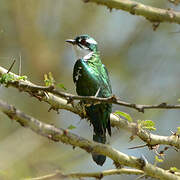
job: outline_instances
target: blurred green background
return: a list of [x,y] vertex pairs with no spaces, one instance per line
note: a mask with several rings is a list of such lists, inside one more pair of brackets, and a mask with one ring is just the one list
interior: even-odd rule
[[[84,3],[80,0],[12,0],[0,0],[0,66],[7,68],[12,64],[13,59],[17,60],[12,72],[18,73],[19,59],[20,53],[22,60],[22,74],[27,76],[30,81],[43,85],[43,77],[45,73],[52,72],[54,77],[58,83],[62,83],[67,88],[67,92],[71,93],[75,93],[75,87],[72,80],[72,71],[75,60],[75,56],[71,47],[65,43],[66,39],[74,37],[81,34],[88,34],[96,39],[99,44],[102,61],[108,68],[114,93],[123,100],[134,103],[143,104],[155,104],[165,102],[176,104],[180,95],[180,49],[179,45],[180,41],[180,34],[175,32],[180,30],[179,25],[165,23],[160,25],[156,32],[152,31],[152,24],[141,17],[134,16],[126,12],[115,10],[110,11],[105,7],[90,3]],[[21,127],[16,123],[7,118],[4,114],[0,113],[0,180],[13,180],[44,175],[59,170],[66,173],[71,172],[89,172],[105,170],[113,167],[112,161],[108,158],[102,168],[98,166],[91,160],[91,155],[77,148],[74,151],[71,146],[53,142],[43,137],[37,135],[29,130]],[[55,111],[48,112],[49,105],[18,91],[17,89],[0,87],[0,98],[9,103],[14,105],[26,113],[45,122],[56,125],[58,127],[66,128],[71,124],[77,127],[73,132],[85,138],[92,139],[92,129],[86,120],[80,120],[79,116],[63,110],[58,115]],[[148,110],[143,114],[130,109],[113,105],[113,111],[120,110],[129,113],[135,121],[139,119],[143,120],[148,119],[155,121],[157,130],[155,133],[163,135],[171,135],[170,130],[175,131],[179,124],[180,110]],[[112,137],[108,139],[108,144],[122,152],[139,157],[143,154],[149,162],[154,163],[154,152],[145,148],[132,150],[128,150],[129,147],[145,144],[137,138],[133,141],[129,142],[130,134],[122,130],[113,129],[113,133]],[[166,152],[165,161],[158,165],[167,169],[172,166],[176,166],[180,169],[180,153],[171,148]],[[156,1],[140,1],[162,8],[172,7],[179,11],[179,7],[176,7],[163,0]],[[121,175],[103,178],[112,180],[121,179],[135,179],[137,176],[131,176]]]

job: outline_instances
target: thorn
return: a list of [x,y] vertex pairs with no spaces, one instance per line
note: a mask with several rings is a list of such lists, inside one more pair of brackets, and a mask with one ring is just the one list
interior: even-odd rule
[[146,165],[148,162],[144,155],[142,153],[141,158],[145,161]]
[[52,139],[52,135],[50,134],[49,133],[47,137],[50,139]]
[[53,108],[52,105],[48,110],[49,113]]
[[148,146],[150,150],[155,150],[156,152],[159,148],[159,144],[155,144],[157,145],[148,145]]
[[21,53],[19,53],[19,71],[18,75],[21,76]]
[[103,177],[103,173],[100,173],[99,179],[102,179]]
[[44,93],[47,99],[49,99],[49,97],[48,93],[44,91]]
[[51,91],[50,92],[55,89],[55,86],[54,85],[50,85],[47,89],[49,90],[47,91]]
[[111,99],[112,102],[116,102],[117,100],[116,96],[114,95],[112,95],[110,99]]
[[176,152],[180,152],[178,151],[180,150],[174,147],[173,148]]
[[10,72],[14,65],[16,61],[16,59],[14,59],[13,62],[7,72],[7,74]]
[[135,8],[139,5],[137,4],[133,4],[131,7],[130,14],[135,15],[135,11],[136,9]]
[[42,97],[38,95],[31,93],[29,93],[30,95],[36,98],[40,101],[42,101]]
[[170,130],[172,136],[176,136],[176,133]]
[[166,104],[168,103],[164,102],[160,104],[159,103],[159,107],[166,107],[168,105]]
[[111,13],[113,8],[111,7],[107,7],[107,10],[108,8]]
[[95,96],[96,97],[97,97],[99,93],[101,88],[99,88],[96,93]]
[[165,151],[169,149],[169,147],[167,145],[164,149]]
[[67,103],[68,104],[73,104],[73,98],[69,97],[67,99],[66,97]]
[[64,135],[67,135],[68,134],[68,130],[66,129],[63,131]]
[[117,169],[121,169],[122,167],[123,166],[119,163],[115,161],[113,163]]
[[144,174],[142,175],[141,175],[134,180],[136,180],[141,179],[147,176]]
[[133,149],[142,148],[148,146],[146,143],[145,145],[141,145],[128,148],[129,149]]
[[136,136],[137,135],[131,135],[129,139],[130,139],[129,142],[133,141]]
[[144,155],[142,154],[140,158],[139,159],[140,165],[141,163],[141,168],[143,169],[146,165],[147,163],[148,165],[148,162]]
[[153,26],[153,30],[156,31],[160,24],[160,22],[154,22],[152,26]]
[[143,106],[141,107],[142,106],[138,107],[135,103],[134,106],[139,112],[145,113],[144,112],[144,107]]

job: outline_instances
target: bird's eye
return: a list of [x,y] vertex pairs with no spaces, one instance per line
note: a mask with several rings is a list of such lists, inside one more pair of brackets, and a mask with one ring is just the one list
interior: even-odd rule
[[87,46],[87,43],[85,39],[82,39],[81,42],[82,45]]

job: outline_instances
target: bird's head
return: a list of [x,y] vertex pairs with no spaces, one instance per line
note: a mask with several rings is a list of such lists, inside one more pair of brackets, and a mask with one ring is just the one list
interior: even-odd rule
[[89,52],[97,52],[97,43],[93,38],[88,35],[81,35],[79,36],[78,36],[74,39],[67,39],[66,42],[71,43],[73,45],[75,45],[79,47],[81,51],[82,49],[83,51],[85,50]]

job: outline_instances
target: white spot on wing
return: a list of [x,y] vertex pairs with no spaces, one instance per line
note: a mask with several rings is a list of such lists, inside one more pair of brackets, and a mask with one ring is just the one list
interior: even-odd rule
[[78,80],[81,75],[80,71],[82,68],[83,67],[79,67],[77,73],[75,77],[75,81],[79,81]]

